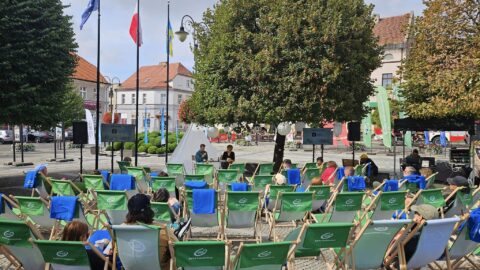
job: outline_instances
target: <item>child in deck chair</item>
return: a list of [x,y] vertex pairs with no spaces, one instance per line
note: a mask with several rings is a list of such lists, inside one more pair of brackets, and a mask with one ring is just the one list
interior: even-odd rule
[[[66,225],[63,231],[61,241],[87,241],[89,236],[89,232],[88,225],[82,222],[78,221],[73,221]],[[86,249],[90,264],[91,270],[103,270],[105,264],[103,260],[99,257],[96,254],[92,249]],[[109,240],[103,239],[104,244]]]

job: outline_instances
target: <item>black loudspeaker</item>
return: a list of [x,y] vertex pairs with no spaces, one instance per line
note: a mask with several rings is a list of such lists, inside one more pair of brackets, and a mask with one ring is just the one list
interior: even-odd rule
[[360,122],[349,122],[347,126],[348,128],[348,133],[347,137],[348,141],[360,141],[361,139],[360,126]]
[[77,122],[73,122],[73,143],[76,144],[88,144],[88,139],[87,122],[83,121],[79,121]]

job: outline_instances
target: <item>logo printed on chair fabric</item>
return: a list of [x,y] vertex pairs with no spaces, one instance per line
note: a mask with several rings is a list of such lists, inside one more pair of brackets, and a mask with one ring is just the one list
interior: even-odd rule
[[[321,240],[329,240],[334,237],[334,234],[330,232],[329,232],[322,234],[320,237]],[[333,241],[332,239],[331,241]]]
[[108,197],[106,201],[109,203],[114,203],[115,201],[115,197],[109,197],[109,199]]
[[353,199],[349,199],[345,201],[345,205],[351,205],[355,202],[354,201]]
[[205,255],[206,253],[207,255],[208,250],[204,248],[199,248],[201,249],[197,249],[194,253],[193,255],[196,257],[200,257]]
[[300,199],[296,199],[291,203],[294,205],[300,205],[302,202],[302,200]]
[[3,235],[4,237],[9,238],[13,237],[15,234],[14,232],[7,230],[3,233]]
[[432,195],[428,197],[428,200],[432,202],[436,201],[436,197],[433,195]]
[[146,249],[145,245],[141,242],[137,240],[130,240],[128,244],[132,251],[137,252],[144,252]]
[[396,198],[390,198],[388,202],[390,204],[396,204],[397,202]]
[[28,202],[26,205],[26,207],[32,209],[36,207],[36,203],[32,202]]
[[389,228],[387,227],[375,227],[374,230],[378,232],[383,232],[388,231]]
[[63,258],[69,255],[70,254],[66,251],[61,250],[57,252],[56,255],[57,256],[61,258]]
[[264,258],[269,256],[273,253],[272,252],[267,250],[268,251],[264,251],[262,252],[257,255],[258,258]]
[[248,199],[246,198],[242,198],[239,200],[238,201],[239,204],[244,204],[248,202]]

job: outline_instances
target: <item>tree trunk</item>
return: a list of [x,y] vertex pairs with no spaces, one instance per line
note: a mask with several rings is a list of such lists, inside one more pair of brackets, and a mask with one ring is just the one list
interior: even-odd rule
[[274,166],[274,172],[278,172],[280,168],[283,161],[285,145],[286,136],[278,134],[278,131],[276,135],[274,154],[273,158]]

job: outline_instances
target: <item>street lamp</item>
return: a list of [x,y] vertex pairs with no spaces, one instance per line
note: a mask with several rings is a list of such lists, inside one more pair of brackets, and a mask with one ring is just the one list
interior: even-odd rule
[[[113,86],[115,83],[115,81],[117,81],[117,85],[121,85],[120,79],[118,77],[114,77],[110,79],[108,76],[105,76],[105,77],[109,84],[109,88],[108,97],[110,98],[110,102],[109,107],[111,118],[111,123],[113,124],[115,120],[114,121],[113,104],[113,97],[114,95],[113,90]],[[112,141],[111,143],[111,173],[115,172],[114,171],[114,145]]]
[[184,19],[186,24],[188,23],[192,29],[193,39],[194,45],[194,49],[198,49],[198,45],[196,37],[195,26],[198,25],[202,24],[205,29],[208,29],[208,26],[204,23],[202,22],[198,23],[189,15],[184,15],[181,20],[181,25],[179,31],[174,32],[178,37],[181,42],[185,41],[189,34],[189,32],[185,30],[184,23]]

